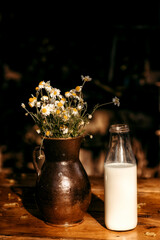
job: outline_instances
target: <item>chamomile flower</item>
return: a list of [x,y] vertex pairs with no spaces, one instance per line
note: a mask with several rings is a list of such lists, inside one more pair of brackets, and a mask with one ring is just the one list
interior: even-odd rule
[[115,97],[112,99],[112,103],[113,102],[115,106],[116,104],[119,108],[120,104],[119,98]]
[[35,90],[38,91],[41,89],[38,87],[36,87]]
[[72,91],[71,94],[71,96],[76,97],[78,95],[76,93]]
[[40,131],[42,130],[38,129],[35,131],[39,134],[42,132]]
[[72,108],[72,113],[74,116],[78,115],[78,110],[76,108]]
[[50,106],[48,105],[45,106],[42,106],[41,110],[39,111],[41,112],[43,116],[47,116],[50,115],[51,110],[50,112]]
[[45,134],[47,137],[51,136],[51,133],[48,129],[45,133]]
[[61,99],[61,102],[65,103],[66,100],[63,96]]
[[67,121],[68,120],[68,116],[65,114],[62,116],[64,121]]
[[52,97],[56,97],[59,96],[61,91],[59,90],[61,89],[53,88],[50,93],[51,98]]
[[45,101],[43,102],[48,101],[48,96],[45,96],[45,95],[41,97],[41,101]]
[[68,90],[66,93],[65,91],[65,95],[68,99],[71,95],[71,94]]
[[82,88],[82,86],[78,86],[74,89],[78,92],[81,92]]
[[61,113],[61,110],[59,109],[58,109],[54,112],[58,115],[62,114]]
[[34,107],[35,106],[37,102],[37,98],[35,97],[31,97],[33,98],[29,98],[29,105],[30,107]]
[[55,101],[55,106],[58,108],[63,108],[64,104],[64,102],[62,101]]
[[62,117],[64,121],[68,121],[71,116],[70,111],[68,109],[64,109],[62,112]]
[[44,87],[47,92],[51,92],[52,88],[50,85],[50,81],[47,81],[44,86]]
[[23,103],[21,104],[22,108],[26,108],[25,104]]
[[91,81],[93,79],[88,76],[85,76],[81,75],[81,77],[82,81],[87,82]]
[[88,119],[92,119],[92,115],[90,113],[88,116]]
[[80,103],[77,107],[77,110],[82,110],[82,105]]
[[60,127],[60,132],[61,130],[64,135],[68,133],[68,127],[64,125],[63,125],[61,126]]
[[45,85],[45,82],[43,81],[41,81],[38,86],[39,89],[43,89]]
[[55,105],[53,104],[48,104],[48,106],[50,109],[50,113],[53,113],[55,110]]
[[79,100],[81,98],[76,94],[75,89],[71,89],[73,90],[70,90],[70,94],[71,92],[70,96],[77,100]]
[[37,101],[36,106],[37,107],[39,108],[41,106],[41,102],[39,101]]
[[86,123],[82,120],[79,124],[79,126],[84,126],[85,124]]

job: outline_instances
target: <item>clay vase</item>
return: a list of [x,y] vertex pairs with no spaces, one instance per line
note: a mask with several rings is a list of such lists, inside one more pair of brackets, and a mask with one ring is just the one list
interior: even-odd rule
[[33,163],[37,174],[36,193],[35,193],[37,205],[46,223],[51,225],[66,226],[71,226],[79,223],[83,221],[83,218],[89,206],[91,199],[91,188],[89,180],[85,170],[81,163],[79,159],[79,152],[81,144],[83,137],[77,137],[73,138],[44,138],[44,146],[45,160],[41,169],[38,166],[37,161],[35,157],[33,157]]

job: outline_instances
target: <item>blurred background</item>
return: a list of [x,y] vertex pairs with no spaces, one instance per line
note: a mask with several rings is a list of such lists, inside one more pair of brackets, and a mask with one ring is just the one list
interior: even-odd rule
[[109,102],[115,96],[120,98],[120,108],[110,105],[96,111],[90,124],[87,129],[88,133],[94,135],[93,139],[86,138],[80,152],[80,159],[89,175],[103,176],[103,165],[109,138],[108,127],[113,123],[128,123],[132,132],[130,132],[133,150],[137,160],[139,177],[156,177],[160,175],[160,90],[160,2],[138,3],[132,2],[127,4],[119,3],[101,4],[93,3],[88,7],[79,2],[71,5],[60,2],[60,6],[34,7],[18,6],[18,8],[1,8],[0,13],[0,127],[0,171],[23,172],[34,172],[32,164],[32,153],[34,148],[41,141],[35,131],[34,123],[30,117],[26,117],[24,111],[21,107],[22,102],[27,103],[29,98],[40,81],[51,81],[51,85],[65,91],[81,84],[81,75],[89,75],[93,80],[84,87],[84,97],[88,103],[88,112],[97,103]]

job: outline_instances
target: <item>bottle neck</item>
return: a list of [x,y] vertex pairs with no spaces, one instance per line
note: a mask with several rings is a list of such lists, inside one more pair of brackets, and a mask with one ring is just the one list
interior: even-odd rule
[[135,164],[136,162],[132,149],[131,144],[128,125],[121,124],[119,125],[112,125],[110,129],[110,134],[109,149],[108,154],[106,160],[106,162],[111,163],[115,162],[116,163],[131,163]]

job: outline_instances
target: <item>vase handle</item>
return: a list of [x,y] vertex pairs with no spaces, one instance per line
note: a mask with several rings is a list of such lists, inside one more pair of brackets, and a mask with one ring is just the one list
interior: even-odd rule
[[[44,162],[45,157],[44,152],[43,150],[45,149],[41,148],[41,154],[38,152],[40,152],[40,148],[38,145],[33,151],[33,164],[37,174],[39,177],[41,174],[41,168]],[[41,159],[40,167],[39,167],[37,163],[39,159],[40,161]]]

